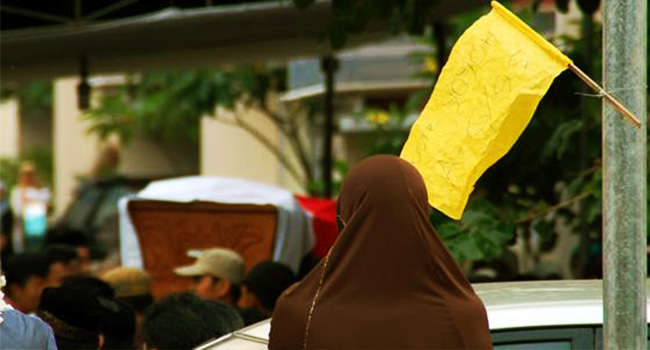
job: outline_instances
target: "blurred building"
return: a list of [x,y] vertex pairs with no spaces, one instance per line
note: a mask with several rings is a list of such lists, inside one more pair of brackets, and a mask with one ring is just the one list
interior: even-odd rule
[[[239,6],[223,10],[213,7],[198,12],[200,5],[177,5],[190,10],[147,8],[143,1],[135,6],[140,15],[153,13],[148,19],[155,30],[166,30],[164,26],[173,24],[178,32],[198,26],[206,28],[225,21],[242,29],[236,46],[224,51],[217,45],[227,45],[226,39],[211,31],[211,44],[205,38],[197,42],[189,35],[183,35],[185,42],[169,43],[165,50],[192,50],[165,54],[151,53],[125,42],[126,51],[114,53],[114,57],[102,58],[91,61],[90,70],[116,71],[117,64],[127,64],[128,69],[144,69],[177,63],[181,66],[204,65],[209,61],[232,63],[251,53],[251,48],[288,63],[289,90],[277,97],[277,109],[282,113],[297,113],[303,122],[302,136],[309,141],[308,155],[313,161],[315,174],[321,174],[320,160],[323,155],[323,111],[324,87],[319,55],[330,52],[317,42],[329,17],[328,7],[320,3],[309,11],[295,14],[282,5],[260,4]],[[403,35],[387,39],[386,31],[372,29],[364,39],[350,38],[357,48],[340,52],[336,56],[340,65],[335,76],[335,121],[334,156],[353,164],[367,155],[367,151],[376,140],[389,132],[406,133],[416,114],[407,115],[398,120],[384,115],[392,104],[402,105],[412,94],[430,86],[430,81],[414,76],[425,68],[422,62],[414,63],[409,55],[416,51],[432,51],[430,47]],[[241,108],[234,111],[215,111],[222,117],[234,112],[244,115],[271,143],[263,146],[249,131],[205,117],[201,124],[201,141],[198,149],[179,144],[169,144],[138,135],[129,145],[120,145],[119,173],[129,176],[158,178],[198,173],[245,178],[305,193],[307,184],[294,176],[278,161],[274,150],[287,153],[291,163],[297,164],[297,156],[290,151],[289,142],[269,120],[255,111]],[[88,132],[89,124],[78,107],[77,89],[80,79],[69,75],[78,70],[78,61],[61,57],[33,69],[29,74],[60,72],[66,77],[55,78],[52,116],[31,116],[23,111],[15,100],[4,101],[0,107],[0,156],[15,157],[31,146],[51,147],[54,164],[54,187],[56,195],[56,207],[60,212],[70,201],[79,178],[91,173],[99,155],[107,144]],[[543,1],[535,28],[547,31],[557,28],[571,28],[575,15],[556,15],[551,1]],[[3,51],[23,53],[33,61],[39,56],[29,56],[32,49],[54,34],[14,36],[12,42],[3,43]],[[128,20],[128,6],[114,13],[105,13],[100,19],[121,19],[122,27],[113,30],[132,30],[135,36],[145,32],[147,26],[135,20]],[[3,0],[3,29],[19,30],[23,27],[49,25],[42,20],[21,24],[18,17],[5,20],[8,9],[27,5],[15,1]],[[95,94],[122,82],[121,78],[101,75],[89,80]],[[81,26],[77,36],[58,30],[56,39],[70,49],[81,45],[85,29]],[[109,51],[112,45],[120,45],[120,32],[108,32],[109,26],[96,26]],[[302,25],[300,35],[273,27],[274,21]],[[473,8],[484,4],[478,1],[467,1],[465,6],[452,1],[441,1],[441,7]],[[256,20],[263,17],[266,30],[245,27],[244,21]],[[134,51],[143,57],[157,55],[156,59],[119,58]],[[154,32],[138,39],[156,42],[162,34]],[[29,73],[21,69],[7,70],[13,77]],[[379,114],[374,121],[366,114],[370,109]],[[262,43],[264,35],[279,39]],[[50,44],[41,46],[40,50],[50,50]],[[45,6],[42,11],[59,11]],[[210,50],[200,45],[214,45]]]

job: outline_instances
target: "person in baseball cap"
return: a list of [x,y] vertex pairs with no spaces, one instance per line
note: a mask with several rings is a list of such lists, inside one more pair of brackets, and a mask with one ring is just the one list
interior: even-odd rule
[[142,348],[143,340],[142,334],[144,319],[145,309],[151,305],[154,301],[152,291],[152,285],[150,276],[144,271],[138,268],[124,267],[119,267],[105,273],[101,278],[109,284],[113,289],[115,294],[115,298],[123,302],[133,308],[135,315],[135,322],[136,326],[134,340],[137,349]]
[[173,270],[178,275],[193,278],[193,288],[197,295],[203,299],[219,301],[230,305],[235,306],[240,294],[240,290],[239,286],[243,280],[245,267],[244,260],[241,255],[230,249],[216,248],[203,251],[194,264],[186,266],[179,267]]

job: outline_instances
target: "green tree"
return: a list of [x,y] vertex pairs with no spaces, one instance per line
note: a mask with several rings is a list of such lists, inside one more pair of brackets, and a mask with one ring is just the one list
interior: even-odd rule
[[[52,112],[53,98],[53,85],[51,81],[39,81],[38,80],[14,86],[8,86],[4,83],[0,88],[0,101],[3,102],[10,98],[17,98],[19,103],[21,112],[35,112],[39,115],[50,117]],[[18,171],[21,163],[27,161],[34,163],[36,167],[38,177],[46,186],[52,186],[53,162],[53,157],[51,149],[42,147],[33,147],[29,149],[23,150],[17,158],[0,157],[0,179],[9,188],[13,187],[17,181]]]
[[[286,69],[261,65],[240,67],[229,70],[203,69],[172,73],[147,73],[133,79],[133,83],[118,88],[111,93],[103,94],[97,107],[90,111],[88,115],[92,123],[91,131],[104,138],[115,132],[127,143],[137,131],[143,131],[155,136],[170,140],[180,140],[198,144],[199,122],[203,116],[212,116],[221,122],[235,124],[248,132],[278,157],[279,162],[283,164],[297,181],[302,182],[303,177],[309,182],[313,180],[313,165],[300,132],[301,124],[297,113],[280,113],[273,107],[274,101],[269,99],[270,94],[286,90]],[[279,151],[267,136],[239,114],[234,112],[234,120],[222,118],[216,112],[218,107],[234,110],[240,105],[257,110],[274,123],[289,142],[292,150],[298,158],[300,169],[294,166],[288,154]]]

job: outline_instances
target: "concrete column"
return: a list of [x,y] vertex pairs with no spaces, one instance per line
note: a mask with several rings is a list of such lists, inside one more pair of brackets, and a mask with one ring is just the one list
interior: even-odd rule
[[17,99],[12,98],[0,103],[0,157],[15,158],[19,156],[19,137],[20,133],[19,120],[19,104]]
[[54,202],[56,210],[55,215],[61,214],[73,199],[73,192],[77,185],[79,177],[87,175],[92,167],[99,148],[99,141],[97,137],[87,132],[90,123],[82,119],[82,113],[77,107],[77,96],[76,87],[78,83],[78,78],[63,78],[55,80],[54,91]]

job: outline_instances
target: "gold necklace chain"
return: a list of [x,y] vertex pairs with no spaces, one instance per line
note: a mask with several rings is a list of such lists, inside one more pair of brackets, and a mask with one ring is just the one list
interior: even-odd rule
[[325,273],[329,259],[331,251],[330,249],[323,265],[323,270],[322,270],[318,286],[316,292],[312,301],[308,316],[303,343],[303,350],[307,350],[307,341],[311,324],[313,313],[315,307],[316,301],[319,295],[323,282]]

